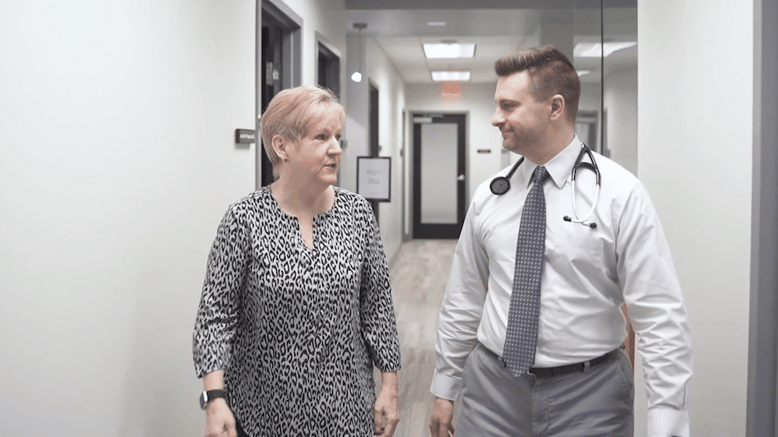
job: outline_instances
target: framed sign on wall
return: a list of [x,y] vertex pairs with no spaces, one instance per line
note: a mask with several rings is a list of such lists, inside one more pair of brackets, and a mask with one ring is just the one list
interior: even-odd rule
[[369,200],[373,200],[381,202],[391,202],[391,157],[369,157],[363,156],[357,158],[357,193]]

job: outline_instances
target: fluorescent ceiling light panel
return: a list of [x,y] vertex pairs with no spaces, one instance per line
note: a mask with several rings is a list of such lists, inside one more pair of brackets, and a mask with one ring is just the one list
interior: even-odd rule
[[[601,47],[600,43],[580,42],[574,48],[574,57],[593,58],[599,58],[601,54]],[[637,45],[637,42],[608,42],[604,44],[604,56],[607,57],[615,52],[633,47]]]
[[578,70],[577,73],[579,77],[587,75],[591,73],[591,70]]
[[425,55],[428,59],[460,58],[473,58],[474,56],[476,44],[472,43],[461,44],[459,43],[437,43],[435,44],[423,44]]
[[433,81],[469,81],[471,73],[470,71],[432,71],[431,73]]
[[439,27],[446,26],[447,24],[446,22],[440,21],[432,21],[425,23],[429,26],[435,27]]

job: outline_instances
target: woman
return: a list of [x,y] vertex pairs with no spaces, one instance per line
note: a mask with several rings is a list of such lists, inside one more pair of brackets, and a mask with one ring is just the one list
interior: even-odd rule
[[[232,205],[221,222],[209,257],[207,271],[194,332],[194,358],[197,375],[203,377],[205,390],[210,396],[200,400],[207,412],[206,436],[321,436],[391,436],[399,419],[397,372],[401,363],[386,259],[370,206],[364,198],[335,186],[342,151],[339,143],[345,111],[333,94],[320,88],[300,87],[279,92],[260,119],[263,144],[279,179]],[[382,386],[377,400],[374,393],[373,364],[382,371]]]

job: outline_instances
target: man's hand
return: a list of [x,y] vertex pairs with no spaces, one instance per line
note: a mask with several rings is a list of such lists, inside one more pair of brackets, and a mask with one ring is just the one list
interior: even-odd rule
[[230,437],[237,437],[236,422],[233,414],[225,400],[221,398],[210,400],[206,406],[206,424],[205,437],[224,437],[225,433]]
[[429,426],[432,437],[448,437],[454,435],[455,431],[453,426],[454,406],[454,401],[436,397],[434,403]]
[[382,387],[379,395],[376,401],[374,409],[375,416],[374,433],[375,436],[389,437],[393,436],[400,419],[398,392],[398,377],[396,372],[382,372]]

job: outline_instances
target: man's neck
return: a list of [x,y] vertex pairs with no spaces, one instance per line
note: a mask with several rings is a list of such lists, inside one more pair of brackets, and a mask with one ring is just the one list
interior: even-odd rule
[[574,130],[570,128],[554,132],[548,138],[547,146],[541,149],[536,151],[538,153],[527,154],[526,158],[535,163],[540,165],[544,165],[556,156],[570,144],[575,135]]

